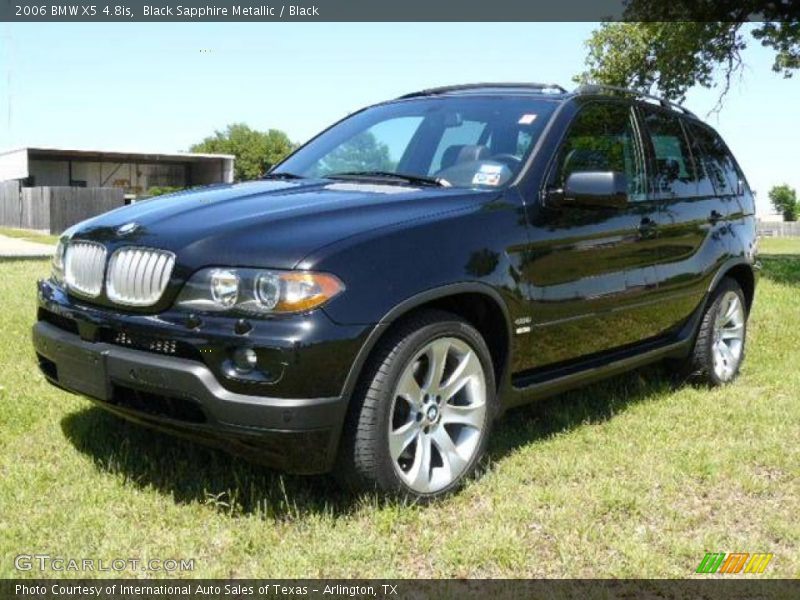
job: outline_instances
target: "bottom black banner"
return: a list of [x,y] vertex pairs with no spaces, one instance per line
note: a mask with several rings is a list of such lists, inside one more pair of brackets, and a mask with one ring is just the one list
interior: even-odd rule
[[800,598],[800,580],[698,579],[680,580],[387,580],[208,580],[166,579],[150,580],[122,579],[72,580],[68,579],[18,580],[0,580],[0,598],[19,600],[78,600],[91,599],[114,600],[171,599],[182,600],[252,600],[288,598],[300,600],[343,599],[481,599],[489,597],[493,600],[518,598],[535,599],[673,599],[744,600]]

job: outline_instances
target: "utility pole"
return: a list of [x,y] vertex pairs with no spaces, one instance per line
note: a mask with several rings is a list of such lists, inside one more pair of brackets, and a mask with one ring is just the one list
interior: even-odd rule
[[4,145],[13,146],[12,124],[13,122],[13,97],[12,86],[13,80],[12,76],[13,64],[13,42],[10,23],[6,22],[4,25],[4,33],[3,37],[5,49],[1,56],[4,55],[4,60],[6,64],[6,95],[7,113],[6,117],[7,123],[6,127],[7,135]]

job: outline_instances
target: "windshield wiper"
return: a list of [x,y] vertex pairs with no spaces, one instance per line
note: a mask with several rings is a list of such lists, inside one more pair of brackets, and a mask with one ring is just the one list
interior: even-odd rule
[[353,171],[328,174],[324,177],[331,179],[353,179],[366,178],[393,179],[402,181],[417,185],[422,185],[442,187],[450,187],[450,183],[443,179],[416,175],[377,170],[366,170],[364,171]]
[[303,176],[288,172],[268,172],[262,176],[262,179],[283,179],[288,180],[303,179]]

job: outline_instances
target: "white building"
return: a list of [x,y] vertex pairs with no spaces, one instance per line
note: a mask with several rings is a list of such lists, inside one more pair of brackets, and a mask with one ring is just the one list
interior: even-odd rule
[[0,182],[18,180],[23,188],[40,187],[121,188],[126,199],[144,195],[153,187],[186,187],[216,183],[229,183],[233,181],[234,159],[233,155],[180,153],[171,154],[93,151],[44,148],[23,148],[0,153]]
[[232,183],[234,173],[234,157],[229,155],[177,153],[173,154],[161,154],[34,148],[24,148],[0,153],[0,226],[40,230],[58,234],[73,224],[131,202],[155,188],[181,188],[218,183]]

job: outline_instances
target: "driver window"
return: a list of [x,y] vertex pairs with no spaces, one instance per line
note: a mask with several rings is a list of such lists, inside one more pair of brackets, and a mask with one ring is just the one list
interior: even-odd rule
[[558,156],[553,186],[563,188],[568,176],[574,172],[611,171],[624,173],[628,183],[629,200],[636,201],[645,199],[644,188],[644,175],[639,154],[636,150],[632,110],[625,105],[608,103],[594,103],[583,108],[571,125]]

